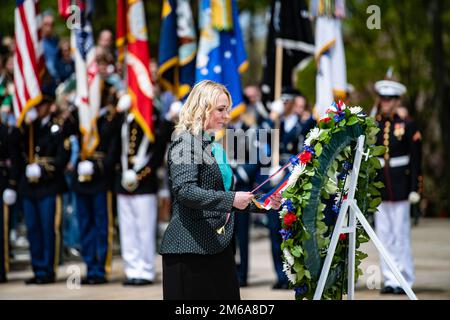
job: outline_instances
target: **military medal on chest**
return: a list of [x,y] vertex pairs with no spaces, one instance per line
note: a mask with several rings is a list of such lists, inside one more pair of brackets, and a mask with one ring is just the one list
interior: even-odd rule
[[395,123],[394,127],[394,131],[393,132],[395,137],[399,140],[403,139],[402,138],[405,133],[405,124],[403,123]]

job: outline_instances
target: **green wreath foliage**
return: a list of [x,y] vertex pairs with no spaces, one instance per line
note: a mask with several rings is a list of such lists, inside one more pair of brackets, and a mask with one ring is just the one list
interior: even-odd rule
[[[295,292],[296,299],[312,299],[314,294],[339,210],[348,190],[349,178],[357,140],[360,135],[365,135],[365,149],[370,152],[367,160],[362,159],[355,198],[360,209],[367,216],[374,213],[381,202],[379,189],[385,186],[377,180],[377,170],[381,168],[378,156],[384,154],[384,146],[375,146],[378,129],[375,120],[365,115],[360,107],[347,107],[340,102],[339,106],[333,104],[315,128],[310,131],[306,137],[304,150],[299,158],[299,163],[295,166],[283,195],[286,199],[280,212],[282,231],[283,268]],[[342,299],[342,295],[347,293],[346,267],[348,239],[343,233],[340,237],[325,286],[322,299]],[[368,256],[357,248],[369,239],[363,228],[358,227],[356,237],[355,282],[362,273],[358,265]]]

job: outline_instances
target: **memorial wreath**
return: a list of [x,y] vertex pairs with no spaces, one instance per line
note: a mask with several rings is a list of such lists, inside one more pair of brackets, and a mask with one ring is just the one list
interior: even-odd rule
[[[283,258],[283,269],[294,289],[296,299],[312,299],[315,291],[332,233],[342,202],[346,198],[349,182],[348,176],[352,169],[352,164],[356,142],[359,136],[365,135],[365,150],[369,152],[366,161],[362,161],[359,173],[355,198],[360,209],[367,216],[373,214],[381,202],[379,189],[384,187],[382,182],[377,181],[377,170],[381,168],[378,156],[383,155],[385,150],[384,146],[375,146],[378,128],[374,119],[364,114],[361,107],[348,107],[341,102],[331,106],[320,120],[317,126],[307,134],[302,152],[297,158],[283,195],[285,201],[280,212]],[[322,296],[323,299],[341,299],[347,290],[346,271],[348,239],[346,234],[341,234],[339,240]],[[358,249],[355,258],[355,282],[362,273],[358,266],[367,255]],[[363,228],[357,228],[356,239],[356,248],[369,239]]]

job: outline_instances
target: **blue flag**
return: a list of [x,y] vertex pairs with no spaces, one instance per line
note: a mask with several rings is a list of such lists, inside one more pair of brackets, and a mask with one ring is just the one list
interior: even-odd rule
[[[205,80],[211,80],[225,85],[231,94],[233,102],[231,117],[234,118],[243,112],[245,109],[241,86],[240,73],[244,72],[248,67],[248,63],[238,19],[237,5],[235,0],[228,0],[216,1],[216,5],[211,8],[211,0],[200,0],[200,38],[196,66],[196,83]],[[223,5],[217,5],[217,3],[223,3]]]
[[189,0],[164,0],[162,8],[162,17],[159,47],[158,62],[159,66],[158,73],[158,78],[164,89],[169,90],[179,99],[183,99],[189,92],[195,81],[195,58],[197,50],[197,40],[193,18]]

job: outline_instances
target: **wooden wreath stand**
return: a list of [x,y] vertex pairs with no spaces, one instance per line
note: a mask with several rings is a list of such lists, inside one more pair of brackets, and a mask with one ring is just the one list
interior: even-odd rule
[[321,299],[324,288],[328,275],[339,237],[340,233],[349,233],[348,266],[348,300],[354,300],[355,269],[356,219],[360,222],[363,227],[379,252],[384,259],[403,289],[411,300],[417,300],[416,296],[399,271],[389,254],[364,216],[358,206],[355,198],[355,193],[361,162],[363,155],[368,159],[368,153],[364,153],[364,148],[365,136],[361,135],[358,139],[352,172],[350,175],[350,182],[348,198],[342,202],[339,214],[332,236],[316,290],[313,299],[317,301]]

